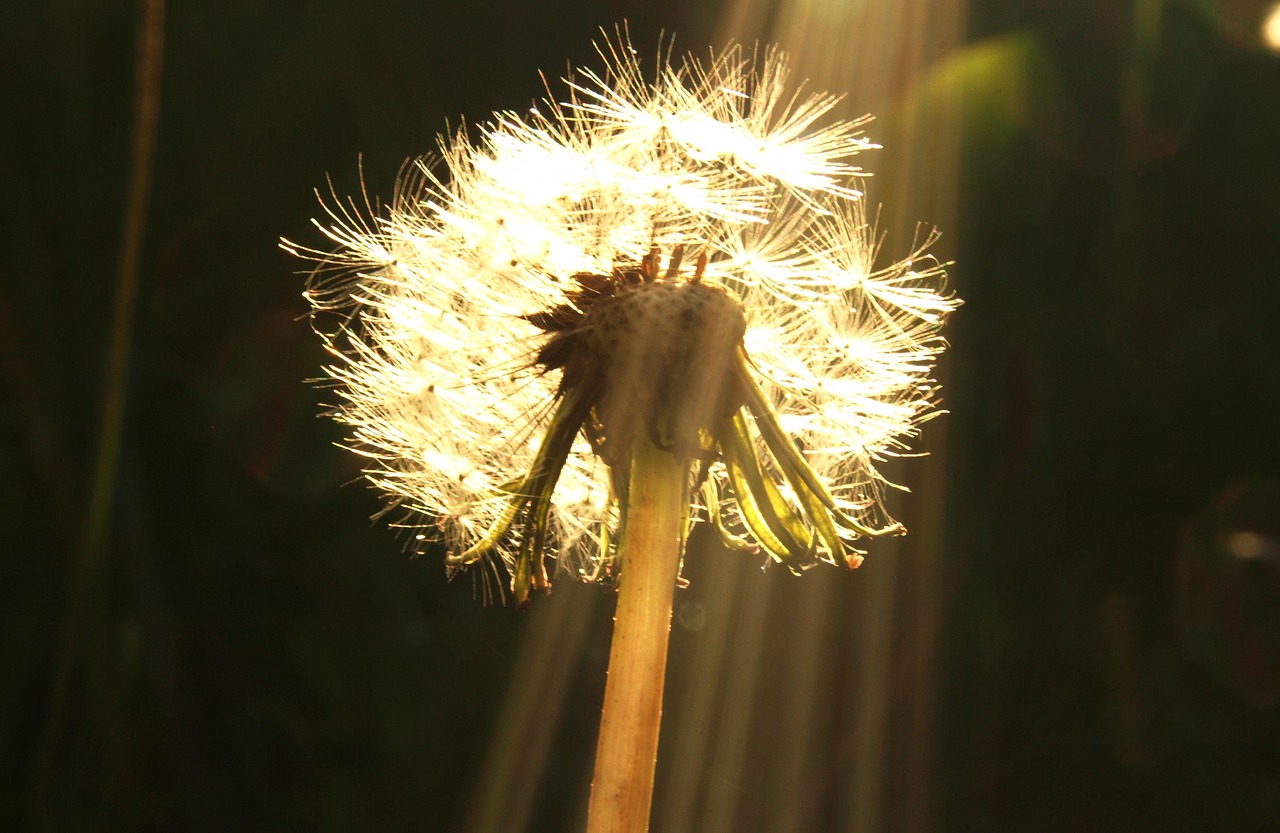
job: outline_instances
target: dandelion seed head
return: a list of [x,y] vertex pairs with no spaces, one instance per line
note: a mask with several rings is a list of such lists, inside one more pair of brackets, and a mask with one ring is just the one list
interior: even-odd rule
[[[739,531],[797,570],[817,556],[852,565],[861,558],[845,542],[898,528],[884,511],[882,461],[905,451],[919,424],[937,411],[931,368],[943,348],[939,326],[959,302],[945,290],[945,269],[926,252],[936,236],[929,232],[903,262],[878,267],[878,235],[867,219],[853,157],[876,146],[862,135],[863,122],[832,117],[838,98],[790,84],[784,55],[774,49],[751,54],[739,47],[646,70],[623,35],[601,42],[602,67],[571,74],[561,92],[522,113],[502,112],[480,127],[441,138],[436,156],[406,165],[388,206],[330,196],[318,227],[331,248],[284,247],[317,263],[305,292],[330,355],[331,415],[349,427],[350,447],[365,457],[368,480],[385,492],[416,540],[441,541],[453,566],[496,560],[539,587],[542,552],[556,555],[570,574],[594,578],[608,573],[621,514],[616,473],[629,433],[645,430],[691,459],[690,484],[699,512]],[[661,332],[654,345],[631,348],[628,328]],[[696,408],[673,389],[719,389]],[[643,391],[638,400],[611,400],[618,389]]]

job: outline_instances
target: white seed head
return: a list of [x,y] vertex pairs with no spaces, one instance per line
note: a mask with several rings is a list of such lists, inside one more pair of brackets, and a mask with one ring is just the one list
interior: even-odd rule
[[[350,427],[351,447],[368,458],[368,479],[387,492],[404,522],[462,552],[502,525],[512,491],[535,465],[561,392],[562,373],[537,362],[550,335],[530,320],[535,313],[581,303],[575,275],[609,276],[619,264],[638,263],[652,251],[703,253],[706,289],[729,296],[746,323],[742,339],[756,383],[841,512],[869,530],[887,527],[878,462],[898,452],[937,407],[930,369],[944,346],[938,328],[959,302],[945,292],[943,268],[920,248],[902,263],[876,267],[876,234],[867,220],[852,158],[873,146],[861,133],[862,123],[831,118],[836,98],[790,87],[784,57],[773,49],[758,57],[734,46],[704,61],[660,62],[649,77],[623,36],[600,47],[603,67],[566,78],[567,94],[522,113],[499,113],[472,138],[461,133],[440,139],[438,160],[419,160],[406,169],[385,212],[334,198],[318,226],[337,249],[285,248],[318,261],[307,292],[333,360],[327,368],[339,398],[333,416]],[[607,468],[581,431],[572,442],[550,501],[548,542],[575,572],[594,576],[609,553],[601,544],[617,517]],[[734,498],[723,463],[712,460],[708,474],[734,517]],[[510,563],[522,542],[508,535],[491,549]],[[621,331],[593,336],[608,341],[626,337]]]

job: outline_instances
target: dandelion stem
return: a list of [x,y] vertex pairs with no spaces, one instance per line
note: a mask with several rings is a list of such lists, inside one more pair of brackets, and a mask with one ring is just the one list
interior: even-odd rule
[[671,454],[655,448],[643,431],[638,433],[632,449],[626,520],[621,546],[622,565],[605,697],[588,816],[588,833],[644,833],[648,828],[661,715],[670,620],[683,534],[683,516],[686,499],[686,465]]

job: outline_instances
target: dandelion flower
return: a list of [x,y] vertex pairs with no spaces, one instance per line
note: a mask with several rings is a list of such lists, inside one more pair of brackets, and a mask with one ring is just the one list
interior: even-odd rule
[[367,476],[420,541],[441,541],[450,569],[502,565],[518,602],[550,584],[546,558],[556,557],[561,572],[592,580],[621,574],[616,542],[627,522],[626,467],[640,438],[681,461],[686,526],[708,520],[731,544],[799,570],[821,561],[857,566],[860,538],[902,531],[885,511],[881,462],[901,451],[938,406],[930,369],[944,345],[939,327],[959,302],[946,292],[944,268],[921,248],[901,263],[876,266],[878,239],[857,186],[855,154],[876,147],[862,135],[863,122],[832,119],[836,98],[790,86],[785,59],[776,50],[755,56],[735,46],[706,60],[660,61],[650,76],[622,36],[601,45],[602,69],[572,74],[564,92],[523,113],[501,112],[479,129],[441,138],[437,156],[407,165],[389,207],[333,198],[319,227],[332,246],[285,248],[318,261],[306,292],[332,360],[326,369],[340,398],[332,415],[350,428],[350,446],[367,460]]

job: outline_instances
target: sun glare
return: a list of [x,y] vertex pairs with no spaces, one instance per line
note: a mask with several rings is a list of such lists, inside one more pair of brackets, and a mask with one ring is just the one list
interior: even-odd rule
[[1272,52],[1280,53],[1280,3],[1275,3],[1266,12],[1262,22],[1261,31],[1261,39],[1265,47]]

